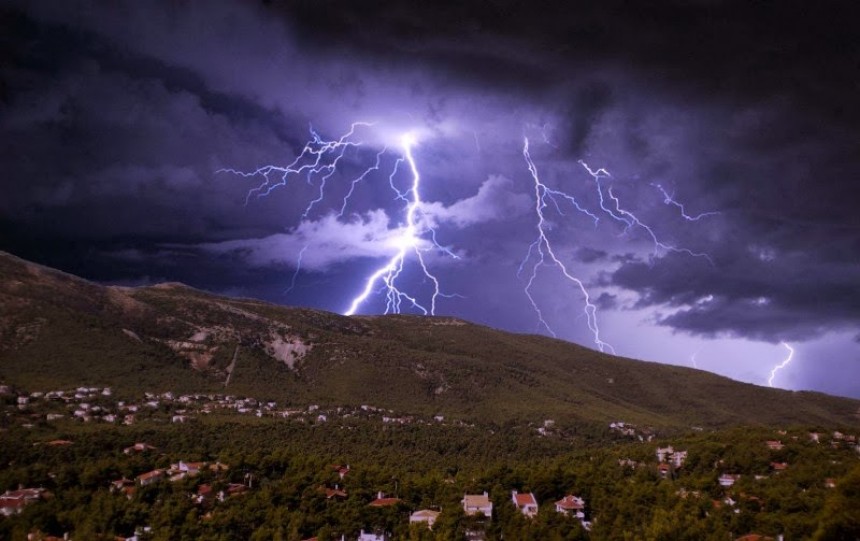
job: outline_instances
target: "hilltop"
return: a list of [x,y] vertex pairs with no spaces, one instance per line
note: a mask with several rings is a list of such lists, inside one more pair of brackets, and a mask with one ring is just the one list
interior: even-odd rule
[[738,382],[700,370],[625,359],[547,337],[507,333],[450,317],[386,316],[342,316],[322,311],[278,306],[255,300],[221,297],[176,283],[136,288],[103,286],[0,252],[0,378],[6,383],[44,391],[83,384],[110,385],[119,393],[139,393],[141,389],[186,392],[224,392],[300,404],[316,403],[327,406],[371,404],[400,411],[498,423],[553,419],[562,424],[624,422],[656,427],[722,426],[742,424],[860,426],[860,401],[817,393],[783,391]]

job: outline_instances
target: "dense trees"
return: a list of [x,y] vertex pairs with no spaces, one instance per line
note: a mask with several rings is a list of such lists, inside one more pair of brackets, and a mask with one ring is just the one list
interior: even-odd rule
[[[24,539],[27,532],[71,533],[76,539],[109,539],[138,532],[151,539],[268,539],[299,540],[315,535],[322,539],[356,534],[360,529],[383,529],[398,539],[417,541],[462,539],[467,529],[484,529],[489,539],[627,539],[674,540],[723,539],[753,531],[795,539],[855,539],[860,531],[860,458],[853,449],[810,442],[805,431],[787,432],[785,448],[774,452],[763,443],[774,435],[768,429],[738,429],[713,433],[697,433],[669,442],[688,451],[688,462],[666,480],[658,474],[654,453],[657,443],[608,443],[571,448],[569,443],[511,428],[507,433],[480,427],[396,426],[358,420],[340,425],[309,426],[267,420],[219,418],[189,424],[140,427],[61,425],[59,436],[75,441],[67,446],[32,445],[47,436],[51,428],[27,431],[13,427],[5,433],[0,452],[0,490],[32,485],[47,489],[47,497],[15,516],[0,520],[0,539]],[[204,471],[196,477],[139,487],[130,498],[109,489],[110,481],[165,467],[179,460],[221,461],[231,467],[225,472]],[[495,504],[493,520],[483,525],[464,515],[459,503],[464,493],[488,490]],[[556,513],[552,503],[570,492],[585,498],[592,529],[588,533],[577,519]],[[528,519],[519,514],[510,501],[510,490],[534,492],[541,505],[537,518]],[[424,507],[443,510],[433,531],[408,522],[410,512]],[[156,445],[159,451],[126,455],[121,450],[137,440]],[[384,509],[368,506],[380,491],[403,501]],[[736,485],[727,490],[716,482],[721,471],[742,474]],[[200,503],[194,497],[202,484],[212,485],[214,496]],[[230,483],[252,486],[242,495],[227,496]],[[346,498],[327,498],[324,489],[337,486],[346,492]],[[786,461],[790,467],[777,473],[770,470],[770,461]],[[341,480],[332,465],[350,464],[350,472]],[[619,466],[619,459],[634,457],[639,467]],[[826,478],[835,479],[836,489],[825,486]]]

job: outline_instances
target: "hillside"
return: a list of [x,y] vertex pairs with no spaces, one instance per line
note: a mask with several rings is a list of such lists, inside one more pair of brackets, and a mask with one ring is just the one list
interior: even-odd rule
[[552,419],[565,424],[622,421],[657,427],[717,426],[736,424],[783,424],[860,426],[860,401],[813,393],[776,390],[737,382],[704,371],[619,358],[551,338],[502,332],[451,318],[404,316],[346,317],[325,312],[277,306],[254,300],[219,297],[175,283],[139,288],[104,287],[0,252],[0,379],[6,383],[41,390],[85,384],[113,386],[118,393],[138,394],[144,390],[223,392],[300,404],[347,405],[370,404],[399,411],[500,423]]

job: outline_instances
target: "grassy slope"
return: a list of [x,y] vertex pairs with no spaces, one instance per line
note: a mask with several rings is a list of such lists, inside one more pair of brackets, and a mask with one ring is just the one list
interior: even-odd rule
[[[739,383],[703,371],[618,358],[547,337],[511,334],[447,318],[397,316],[348,318],[319,311],[279,307],[257,301],[221,298],[182,286],[129,289],[106,288],[0,253],[0,378],[35,389],[93,384],[114,386],[118,391],[138,394],[143,390],[222,391],[223,371],[237,343],[242,344],[229,392],[296,403],[347,404],[367,403],[404,412],[445,415],[499,422],[551,418],[561,422],[619,420],[657,426],[715,425],[749,423],[778,424],[837,424],[857,426],[860,402],[816,393],[794,393]],[[158,339],[187,340],[199,326],[227,329],[222,335],[210,339],[208,344],[218,348],[211,373],[197,373]],[[315,345],[296,373],[266,355],[261,344],[276,328]],[[143,341],[132,340],[122,329],[135,331]]]

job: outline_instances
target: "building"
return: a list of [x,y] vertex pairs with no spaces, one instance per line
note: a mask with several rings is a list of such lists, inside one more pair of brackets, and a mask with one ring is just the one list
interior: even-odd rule
[[358,541],[388,541],[391,539],[383,532],[366,532],[362,529],[359,534]]
[[726,487],[731,487],[741,476],[738,474],[724,474],[719,477],[718,481],[721,486]]
[[398,498],[386,497],[384,493],[380,491],[377,495],[377,498],[368,505],[375,507],[386,507],[396,505],[402,501]]
[[574,495],[568,495],[560,500],[555,502],[555,508],[556,512],[565,514],[582,519],[584,516],[585,503],[583,499]]
[[766,443],[767,447],[771,450],[779,451],[780,450],[784,448],[784,444],[781,441],[777,440],[767,440]]
[[433,525],[440,515],[440,511],[428,510],[420,510],[411,514],[409,520],[410,523],[425,523],[430,529]]
[[514,490],[512,493],[512,500],[514,504],[523,515],[529,518],[532,518],[537,515],[538,509],[538,504],[533,493],[528,493],[522,494]]
[[492,518],[492,509],[493,505],[489,498],[488,493],[485,492],[481,495],[472,495],[466,494],[462,501],[463,509],[465,514],[474,516],[475,515],[482,514],[488,518]]
[[161,480],[164,476],[164,470],[157,469],[152,471],[139,475],[136,479],[141,486],[146,486]]
[[40,499],[45,489],[39,488],[21,488],[21,489],[10,491],[8,490],[0,496],[0,515],[9,516],[20,513],[24,507]]

